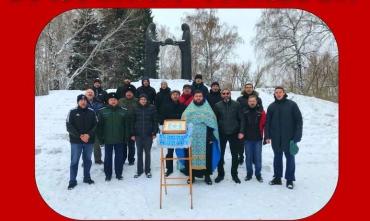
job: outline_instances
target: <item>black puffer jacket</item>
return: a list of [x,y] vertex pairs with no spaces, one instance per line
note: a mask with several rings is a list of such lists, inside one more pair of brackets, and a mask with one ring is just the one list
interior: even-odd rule
[[106,102],[107,96],[107,92],[100,87],[98,88],[92,87],[93,90],[95,95],[96,101],[100,103],[105,104]]
[[[154,104],[155,99],[156,95],[156,92],[154,88],[150,86],[150,83],[147,87],[142,84],[142,86],[140,86],[137,90],[137,95],[140,96],[142,94],[146,94],[148,98],[148,102],[151,104]],[[143,78],[142,83],[145,79],[146,80],[150,81],[149,80],[148,78]]]
[[167,119],[181,119],[182,114],[186,108],[187,107],[183,104],[179,102],[175,102],[171,100],[169,102],[165,103],[162,107],[161,113],[162,113],[159,117],[159,121],[162,126],[164,120]]
[[80,138],[81,133],[82,134],[89,134],[90,138],[88,142],[90,144],[94,143],[95,139],[95,132],[97,124],[97,117],[93,109],[87,108],[83,109],[79,107],[78,107],[71,110],[70,111],[67,117],[66,126],[67,130],[69,134],[70,142],[72,143],[76,143],[80,144],[84,143]]
[[244,122],[243,117],[242,110],[238,102],[231,100],[229,102],[219,101],[215,106],[215,113],[217,117],[218,123],[219,131],[224,134],[229,135],[244,131]]
[[157,113],[156,109],[154,105],[146,104],[148,105],[143,106],[139,104],[138,107],[135,108],[134,113],[134,136],[148,136],[155,135],[158,131],[158,126]]
[[257,91],[253,91],[252,94],[247,94],[244,90],[241,94],[243,95],[239,97],[238,96],[237,100],[241,106],[243,110],[248,108],[248,99],[250,95],[254,95],[257,96],[257,106],[258,104],[257,108],[260,110],[263,110],[263,106],[261,98],[260,98],[258,93]]
[[249,107],[248,109],[244,110],[243,109],[243,114],[245,125],[244,130],[244,139],[250,141],[257,141],[262,140],[265,125],[266,117],[264,110],[258,110],[257,106],[253,108]]
[[286,98],[287,96],[281,100],[274,99],[276,101],[269,105],[267,112],[266,122],[265,129],[265,139],[271,139],[273,149],[288,151],[290,141],[298,142],[301,140],[302,134],[303,123],[302,116],[297,104],[293,101]]
[[207,98],[209,93],[208,88],[202,83],[198,84],[194,81],[192,84],[191,88],[192,90],[192,95],[194,95],[194,93],[197,89],[198,90],[202,91],[204,98]]
[[155,100],[155,105],[157,109],[159,119],[160,117],[161,119],[162,111],[162,106],[171,101],[170,96],[171,89],[168,87],[165,89],[160,88],[160,90],[157,94]]
[[208,95],[207,99],[212,109],[214,110],[215,106],[215,104],[221,101],[222,99],[221,95],[221,91],[220,90],[216,92],[213,92],[211,89]]

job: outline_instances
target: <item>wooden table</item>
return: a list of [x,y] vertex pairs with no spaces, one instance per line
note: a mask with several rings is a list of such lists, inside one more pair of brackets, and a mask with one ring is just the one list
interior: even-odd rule
[[[193,195],[192,188],[193,184],[192,179],[192,149],[193,148],[190,147],[186,148],[188,151],[188,157],[178,158],[165,158],[164,156],[163,149],[167,149],[165,148],[160,148],[160,166],[160,209],[162,209],[163,187],[167,196],[167,186],[180,186],[180,187],[184,186],[189,187],[190,199],[190,208],[193,209]],[[181,177],[165,177],[165,161],[168,160],[188,160],[189,162],[189,176]],[[167,180],[185,180],[186,184],[181,184],[167,183]],[[189,180],[189,183],[186,182]]]

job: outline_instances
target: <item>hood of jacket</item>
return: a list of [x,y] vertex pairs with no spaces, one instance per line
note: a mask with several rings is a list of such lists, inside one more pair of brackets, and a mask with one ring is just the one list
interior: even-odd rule
[[162,93],[166,93],[164,94],[169,93],[171,92],[171,88],[168,87],[165,89],[160,88],[159,92]]
[[150,87],[150,81],[149,77],[143,77],[141,81],[143,87],[144,86],[145,87],[143,83],[145,81],[143,80],[148,80],[149,84]]

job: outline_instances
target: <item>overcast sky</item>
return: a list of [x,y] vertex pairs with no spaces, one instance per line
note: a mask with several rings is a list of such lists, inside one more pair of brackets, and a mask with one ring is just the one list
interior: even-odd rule
[[[238,45],[234,52],[236,55],[233,59],[237,62],[241,62],[250,60],[252,63],[252,69],[256,68],[255,62],[256,60],[253,47],[251,44],[251,40],[255,34],[255,25],[260,16],[261,10],[259,9],[218,9],[218,17],[220,18],[220,22],[226,23],[230,26],[234,26],[236,27],[241,38],[243,39],[244,43]],[[154,17],[154,22],[158,25],[165,25],[169,27],[171,33],[173,33],[177,39],[181,39],[182,34],[181,27],[181,19],[184,18],[187,13],[192,13],[196,9],[152,9],[152,14]]]

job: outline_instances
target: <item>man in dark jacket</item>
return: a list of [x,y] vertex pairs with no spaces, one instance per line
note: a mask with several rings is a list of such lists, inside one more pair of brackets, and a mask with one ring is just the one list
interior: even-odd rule
[[215,104],[221,101],[222,100],[220,87],[218,82],[212,82],[210,92],[207,99],[212,109],[214,110],[215,106]]
[[134,96],[138,96],[137,93],[136,87],[135,86],[131,84],[131,80],[129,79],[124,79],[123,84],[124,85],[122,85],[117,88],[116,93],[118,97],[118,99],[125,97],[126,92],[130,89],[134,94]]
[[97,118],[95,112],[87,107],[87,99],[85,95],[79,95],[77,98],[78,107],[70,110],[66,122],[66,127],[68,132],[71,145],[71,155],[70,174],[70,178],[68,188],[69,190],[74,188],[77,184],[76,178],[77,176],[79,160],[82,153],[82,157],[84,165],[84,176],[83,181],[84,183],[93,184],[94,182],[90,176],[90,170],[92,162],[91,159],[95,135],[95,131],[97,123]]
[[231,171],[232,179],[237,183],[241,183],[237,173],[238,165],[238,153],[240,152],[241,144],[241,139],[243,139],[244,123],[241,109],[239,103],[231,99],[231,91],[228,89],[222,89],[222,96],[223,100],[219,102],[215,105],[215,112],[218,122],[219,131],[220,135],[221,157],[218,167],[218,175],[214,182],[219,183],[224,179],[225,172],[224,171],[224,156],[226,147],[226,143],[229,142],[231,152],[232,156],[232,164]]
[[157,94],[155,100],[155,105],[157,110],[158,118],[160,125],[164,124],[163,123],[163,115],[162,110],[163,110],[162,106],[169,102],[170,102],[171,98],[170,97],[171,90],[168,86],[167,82],[166,81],[162,81],[160,90]]
[[269,105],[267,112],[265,131],[266,142],[271,143],[274,153],[274,160],[273,164],[274,168],[274,179],[270,181],[270,185],[280,185],[282,184],[281,180],[283,171],[283,153],[286,158],[286,164],[285,179],[287,180],[286,187],[293,190],[293,181],[295,181],[295,157],[290,152],[290,142],[292,141],[296,143],[301,141],[303,124],[302,116],[297,104],[294,101],[287,99],[287,95],[283,87],[276,87],[274,92],[275,102]]
[[132,126],[129,124],[132,122],[128,113],[128,110],[119,106],[117,97],[116,93],[109,93],[107,97],[107,106],[101,109],[98,116],[99,117],[98,126],[97,130],[99,138],[102,144],[105,144],[105,148],[104,171],[106,176],[105,180],[110,182],[112,175],[112,161],[113,149],[115,154],[114,161],[115,175],[118,180],[122,180],[123,162],[123,144],[128,141],[131,134],[131,130]]
[[[171,91],[171,98],[169,102],[165,103],[162,107],[162,119],[163,121],[167,119],[181,119],[182,114],[186,108],[186,106],[185,105],[180,103],[179,100],[180,95],[180,91],[174,90],[175,91]],[[173,173],[173,161],[171,160],[167,160],[166,162],[166,166],[167,170],[165,176],[168,176]],[[166,158],[173,158],[174,149],[169,148],[167,153]]]
[[143,166],[143,152],[145,152],[145,171],[147,178],[152,178],[150,165],[151,163],[151,158],[150,154],[152,143],[155,138],[158,131],[157,111],[154,105],[149,104],[147,95],[142,93],[139,97],[139,106],[135,109],[134,118],[134,132],[131,138],[136,141],[137,151],[137,172],[134,178],[140,177],[144,171]]
[[179,99],[179,102],[183,104],[187,107],[192,101],[193,100],[193,96],[192,92],[191,87],[189,84],[185,84],[183,87],[183,91]]
[[259,96],[258,92],[254,90],[254,87],[252,83],[246,83],[242,92],[241,93],[242,96],[238,97],[237,100],[240,104],[242,108],[248,108],[248,97],[251,95],[255,95],[257,98],[257,102],[258,108],[263,109],[263,106],[261,98]]
[[105,104],[106,99],[107,95],[107,93],[106,91],[102,89],[101,85],[102,83],[100,79],[99,78],[95,78],[97,79],[94,79],[93,86],[92,88],[94,92],[95,96],[95,97],[97,101],[98,102],[102,104]]
[[[259,95],[257,91],[254,90],[254,87],[252,83],[246,83],[242,92],[241,91],[242,96],[238,97],[237,100],[241,106],[242,109],[247,109],[248,107],[248,99],[250,95],[254,95],[257,96],[257,107],[261,112],[263,109],[262,101],[261,98],[257,95]],[[243,164],[244,160],[244,148],[240,148],[241,152],[239,154],[239,160],[238,160],[240,165]]]
[[142,80],[142,86],[140,86],[137,90],[138,95],[145,94],[146,94],[148,101],[149,104],[154,104],[155,100],[156,92],[154,88],[150,86],[150,81],[148,77],[143,77]]
[[[95,92],[91,89],[87,89],[85,93],[88,103],[88,107],[94,110],[95,113],[98,114],[98,112],[102,107],[103,109],[104,105],[96,100],[94,93]],[[100,143],[98,138],[96,135],[94,145],[94,155],[95,163],[98,164],[103,164],[103,162],[101,159],[101,152]]]
[[195,75],[194,81],[192,85],[192,93],[194,96],[194,92],[197,90],[200,90],[203,94],[204,98],[207,98],[209,93],[208,88],[204,85],[203,81],[202,76],[201,74],[196,74],[198,75]]
[[244,130],[243,134],[245,135],[244,138],[245,140],[244,145],[246,156],[246,160],[247,176],[245,177],[245,181],[248,181],[252,179],[253,171],[253,163],[255,167],[255,174],[256,178],[259,182],[263,182],[261,173],[262,163],[262,143],[264,128],[265,127],[266,115],[263,109],[261,111],[258,107],[257,102],[257,97],[254,95],[250,95],[248,99],[248,108],[243,110]]
[[[126,92],[125,97],[119,99],[119,105],[122,107],[127,109],[129,114],[131,115],[130,119],[133,120],[133,116],[135,111],[135,109],[138,105],[138,99],[134,96],[134,92],[133,90],[129,88]],[[123,150],[124,157],[123,159],[123,163],[125,163],[126,159],[128,159],[129,165],[134,165],[135,159],[135,143],[132,139],[128,139],[128,141],[124,143]],[[132,126],[135,122],[131,122]]]

